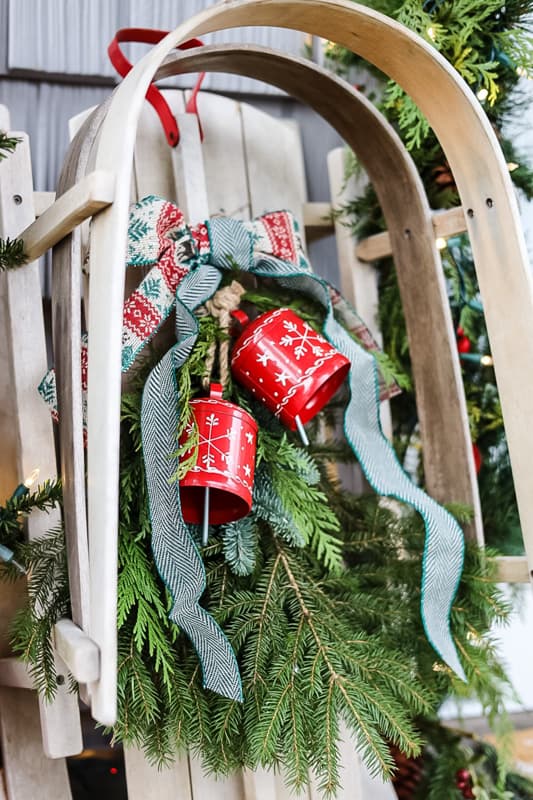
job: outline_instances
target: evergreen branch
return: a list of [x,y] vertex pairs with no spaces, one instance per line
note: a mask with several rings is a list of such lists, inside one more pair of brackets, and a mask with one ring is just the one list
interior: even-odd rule
[[223,548],[224,555],[230,567],[236,575],[250,575],[255,566],[258,535],[258,529],[254,516],[250,515],[238,521],[225,525],[222,530]]
[[15,557],[24,564],[28,570],[28,604],[16,614],[10,626],[10,638],[13,649],[29,666],[29,672],[39,693],[50,701],[54,697],[57,687],[56,674],[52,638],[53,626],[59,619],[69,615],[70,609],[65,543],[62,529],[58,528],[43,537],[18,545]]
[[18,144],[23,140],[18,137],[12,137],[7,134],[8,133],[0,130],[0,161],[6,158],[8,154],[12,153],[16,148]]
[[0,508],[0,543],[12,549],[23,537],[22,519],[29,516],[35,510],[47,512],[61,502],[62,496],[60,480],[47,480],[33,492],[26,493],[17,497],[13,496],[7,500],[4,506]]
[[0,239],[0,272],[20,267],[27,263],[27,257],[24,251],[24,244],[22,240],[18,239]]

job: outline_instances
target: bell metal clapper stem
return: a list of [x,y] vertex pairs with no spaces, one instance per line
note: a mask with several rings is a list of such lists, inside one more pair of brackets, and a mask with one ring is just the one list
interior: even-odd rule
[[207,546],[208,542],[209,530],[209,510],[210,492],[210,488],[206,487],[204,490],[204,505],[203,514],[202,537],[202,545],[203,547]]
[[305,447],[309,446],[309,441],[304,427],[298,414],[294,418],[295,424],[302,441]]

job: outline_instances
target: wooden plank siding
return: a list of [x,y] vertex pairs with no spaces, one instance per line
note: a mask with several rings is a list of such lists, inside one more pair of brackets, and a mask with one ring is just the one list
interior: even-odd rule
[[[90,0],[48,0],[44,3],[33,0],[2,0],[3,5],[8,4],[7,36],[7,71],[19,73],[62,76],[89,76],[114,80],[117,75],[107,56],[107,47],[117,29],[124,27],[146,27],[169,30],[213,3],[207,0],[159,0],[156,4],[145,0],[107,0],[101,3]],[[301,55],[303,48],[303,36],[300,32],[273,28],[244,28],[222,32],[204,37],[206,42],[243,42],[275,47],[296,55]],[[239,76],[219,75],[206,77],[205,88],[234,93],[279,94],[279,89]],[[126,45],[124,51],[136,61],[146,50],[146,46]],[[171,81],[174,86],[190,86],[193,77]]]

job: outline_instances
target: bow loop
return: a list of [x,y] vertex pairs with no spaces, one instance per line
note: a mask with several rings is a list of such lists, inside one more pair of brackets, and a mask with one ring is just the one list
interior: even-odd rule
[[310,271],[310,265],[303,250],[296,220],[289,211],[270,212],[250,222],[220,217],[192,227],[188,226],[180,209],[172,203],[152,195],[138,202],[130,212],[127,266],[153,266],[150,271],[125,303],[123,321],[122,371],[127,371],[145,344],[154,336],[173,308],[179,286],[190,270],[207,263],[221,270],[239,269],[245,271],[261,269],[264,273],[278,274],[280,261],[287,262],[305,272]]

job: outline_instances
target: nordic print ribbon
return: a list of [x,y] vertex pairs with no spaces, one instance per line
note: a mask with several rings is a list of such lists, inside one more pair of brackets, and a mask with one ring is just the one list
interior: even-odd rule
[[[124,369],[128,366],[148,339],[153,335],[173,305],[175,291],[177,344],[152,372],[145,389],[143,404],[143,437],[154,531],[154,553],[163,576],[169,583],[172,566],[176,526],[182,526],[177,487],[169,489],[168,478],[176,468],[167,454],[174,451],[178,404],[174,372],[191,352],[196,332],[196,323],[192,311],[216,291],[223,270],[238,268],[261,276],[278,278],[284,284],[305,292],[321,303],[327,312],[323,332],[327,339],[350,360],[350,398],[344,417],[345,434],[370,484],[376,492],[399,499],[413,506],[423,516],[426,532],[422,574],[421,614],[427,637],[440,656],[461,678],[465,678],[449,628],[450,611],[462,570],[464,547],[463,534],[454,517],[412,483],[399,464],[391,445],[381,431],[376,361],[373,356],[358,345],[334,318],[329,285],[310,272],[310,266],[302,250],[296,222],[289,212],[274,212],[250,222],[218,217],[191,229],[187,226],[178,208],[158,198],[150,197],[135,206],[130,219],[129,264],[154,264],[153,268],[126,303],[124,321]],[[179,621],[195,642],[194,635]]]

